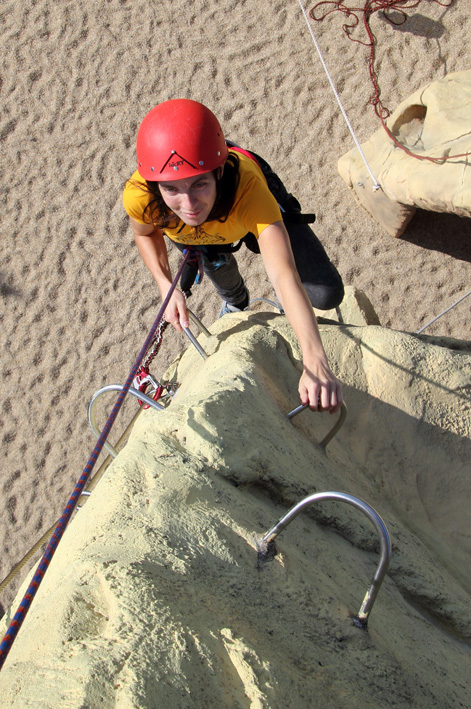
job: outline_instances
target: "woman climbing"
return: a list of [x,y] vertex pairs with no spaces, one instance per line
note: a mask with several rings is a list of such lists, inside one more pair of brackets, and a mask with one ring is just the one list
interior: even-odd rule
[[[306,223],[296,199],[288,194],[281,181],[262,159],[226,141],[217,118],[203,105],[190,99],[175,99],[159,104],[146,115],[138,131],[137,140],[138,169],[126,183],[123,195],[124,206],[129,216],[138,250],[155,280],[164,300],[172,282],[164,234],[181,250],[188,246],[198,250],[204,272],[214,285],[223,302],[222,313],[241,311],[248,307],[249,295],[233,254],[235,243],[243,241],[253,250],[261,254],[267,274],[300,344],[303,358],[303,370],[299,385],[300,401],[315,410],[336,412],[342,403],[341,385],[330,369],[321,340],[312,306],[324,309],[336,307],[344,297],[341,277],[329,260],[322,246]],[[190,325],[184,293],[175,289],[164,315],[177,331]],[[182,275],[181,288],[188,292],[195,274],[191,267]]]

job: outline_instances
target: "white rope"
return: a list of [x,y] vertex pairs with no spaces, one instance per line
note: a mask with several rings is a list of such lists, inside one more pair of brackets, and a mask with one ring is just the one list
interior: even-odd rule
[[427,328],[452,309],[466,298],[471,295],[471,291],[469,291],[453,304],[437,316],[416,332],[416,334],[420,334]]
[[298,0],[313,41],[326,74],[339,106],[348,127],[358,150],[373,182],[373,190],[377,190],[380,189],[380,185],[376,179],[367,161],[360,144],[351,125],[329,72],[316,39],[308,16],[302,4],[301,0]]

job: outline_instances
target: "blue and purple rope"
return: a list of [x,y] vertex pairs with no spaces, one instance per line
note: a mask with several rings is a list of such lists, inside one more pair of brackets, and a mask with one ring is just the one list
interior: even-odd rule
[[190,254],[190,249],[184,251],[184,257],[169,291],[160,309],[156,319],[134,364],[99,437],[96,444],[68,502],[51,538],[46,548],[32,580],[20,604],[0,645],[0,670],[1,670],[13,643],[19,631],[59,543],[76,505],[114,423],[118,413],[137,373],[138,368],[152,341],[171,297]]

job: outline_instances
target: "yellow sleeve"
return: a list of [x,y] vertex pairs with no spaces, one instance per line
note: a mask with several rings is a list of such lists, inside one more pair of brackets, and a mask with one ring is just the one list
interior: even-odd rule
[[260,168],[256,164],[251,165],[249,158],[242,158],[240,162],[243,166],[241,173],[241,181],[238,192],[235,208],[237,212],[237,217],[247,230],[252,233],[258,238],[262,231],[269,225],[282,220],[281,212],[276,200],[270,191]]
[[126,210],[127,214],[141,224],[150,224],[150,219],[145,220],[143,215],[145,209],[150,202],[151,196],[147,190],[145,183],[137,171],[136,171],[126,183],[122,195],[124,209]]

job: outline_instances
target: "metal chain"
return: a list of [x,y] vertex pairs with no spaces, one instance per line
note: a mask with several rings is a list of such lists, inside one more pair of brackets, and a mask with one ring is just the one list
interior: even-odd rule
[[165,316],[164,316],[159,326],[155,337],[151,344],[148,355],[143,364],[143,369],[148,370],[151,363],[158,353],[162,344],[163,334],[169,323],[165,320]]

